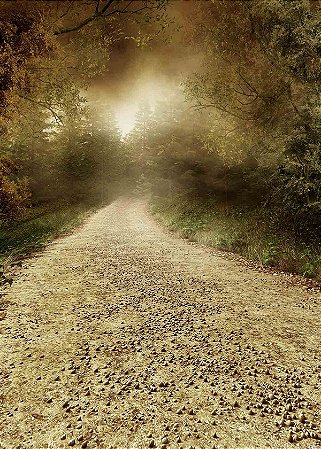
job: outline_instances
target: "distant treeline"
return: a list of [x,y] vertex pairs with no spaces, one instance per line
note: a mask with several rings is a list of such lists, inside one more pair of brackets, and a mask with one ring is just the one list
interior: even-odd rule
[[58,203],[78,203],[97,204],[105,202],[111,198],[120,184],[126,172],[126,159],[119,132],[110,115],[105,110],[103,116],[99,117],[98,111],[94,110],[64,121],[59,127],[45,120],[41,124],[36,135],[23,135],[21,130],[17,139],[12,139],[1,145],[2,155],[0,161],[0,218],[4,221],[21,219],[31,206],[48,205]]

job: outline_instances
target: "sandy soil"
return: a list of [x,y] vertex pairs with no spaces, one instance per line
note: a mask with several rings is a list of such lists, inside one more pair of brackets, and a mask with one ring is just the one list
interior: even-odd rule
[[0,449],[63,448],[199,448],[320,448],[321,424],[321,294],[299,285],[289,285],[286,276],[259,272],[214,251],[170,235],[154,222],[142,200],[120,199],[92,216],[82,229],[53,243],[41,254],[25,262],[20,274],[3,298],[0,319],[1,356],[0,377]]

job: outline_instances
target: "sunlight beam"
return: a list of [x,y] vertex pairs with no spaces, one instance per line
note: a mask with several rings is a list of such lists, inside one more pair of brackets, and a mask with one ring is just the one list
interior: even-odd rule
[[139,107],[135,104],[129,104],[131,105],[127,105],[120,107],[119,106],[115,112],[115,116],[117,121],[117,124],[123,137],[124,137],[129,134],[134,127],[135,123],[136,114]]

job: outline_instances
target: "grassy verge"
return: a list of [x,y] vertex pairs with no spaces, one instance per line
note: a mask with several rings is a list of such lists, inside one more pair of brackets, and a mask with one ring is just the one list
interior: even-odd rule
[[263,265],[275,267],[283,271],[295,273],[321,281],[321,246],[319,242],[311,242],[301,241],[285,229],[281,229],[274,219],[270,212],[264,209],[244,210],[229,206],[223,206],[210,200],[201,200],[184,196],[177,196],[170,198],[153,197],[151,204],[151,210],[163,224],[171,230],[176,232],[182,237],[193,241],[197,241],[222,250],[237,253],[247,259]]
[[94,210],[94,208],[85,204],[62,204],[58,205],[44,206],[30,209],[27,215],[19,221],[13,223],[0,225],[0,264],[5,265],[30,254],[44,247],[48,242],[80,225],[89,212]]

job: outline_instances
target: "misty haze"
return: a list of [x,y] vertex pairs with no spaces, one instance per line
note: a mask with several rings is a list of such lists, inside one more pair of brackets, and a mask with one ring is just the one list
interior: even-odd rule
[[0,0],[0,449],[146,449],[321,449],[321,0]]

